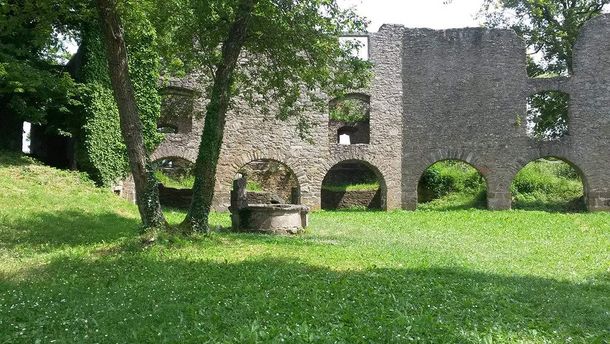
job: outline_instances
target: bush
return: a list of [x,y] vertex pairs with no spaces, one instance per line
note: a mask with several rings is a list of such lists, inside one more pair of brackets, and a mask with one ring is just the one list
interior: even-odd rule
[[527,165],[516,175],[511,187],[511,191],[515,208],[526,209],[553,210],[582,210],[584,207],[583,196],[583,183],[576,170],[563,161],[552,159],[547,160],[541,159]]
[[428,190],[434,198],[439,198],[452,193],[460,193],[475,194],[485,189],[485,180],[477,170],[471,166],[463,162],[457,161],[442,161],[431,166],[424,172],[419,186]]

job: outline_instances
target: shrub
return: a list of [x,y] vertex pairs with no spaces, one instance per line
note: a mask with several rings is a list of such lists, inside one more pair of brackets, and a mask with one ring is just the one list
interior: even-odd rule
[[583,185],[577,171],[568,164],[562,161],[554,159],[540,159],[527,165],[516,175],[511,187],[511,191],[515,208],[549,210],[581,210],[584,206],[582,197],[583,193]]
[[442,197],[451,193],[460,193],[475,194],[485,189],[485,180],[477,170],[471,166],[463,162],[457,161],[442,161],[430,166],[424,173],[420,183],[420,187],[424,187],[432,194],[433,198],[437,198]]

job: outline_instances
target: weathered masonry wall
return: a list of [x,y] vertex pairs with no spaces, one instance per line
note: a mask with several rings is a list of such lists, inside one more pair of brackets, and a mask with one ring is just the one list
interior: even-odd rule
[[[422,174],[429,165],[441,160],[458,159],[469,163],[480,171],[488,182],[488,208],[493,209],[509,209],[511,205],[510,185],[516,173],[530,161],[549,156],[561,158],[573,165],[583,176],[587,204],[590,210],[610,210],[610,14],[592,19],[583,29],[574,50],[574,75],[566,78],[532,79],[527,77],[525,44],[513,31],[472,28],[439,31],[384,25],[379,32],[369,35],[369,58],[374,64],[374,79],[367,93],[370,97],[370,139],[368,144],[338,145],[329,122],[328,113],[307,113],[312,123],[312,144],[298,138],[295,123],[278,121],[240,103],[229,115],[218,171],[214,206],[220,210],[228,208],[232,181],[239,168],[252,160],[261,159],[277,160],[287,165],[297,175],[302,203],[316,209],[320,208],[322,180],[331,167],[340,162],[350,160],[362,161],[373,169],[380,179],[382,207],[388,209],[400,208],[415,209],[417,202],[417,185]],[[569,117],[569,134],[559,141],[541,142],[529,138],[526,132],[526,98],[536,92],[558,90],[570,94]],[[177,121],[178,133],[167,134],[167,139],[153,154],[154,159],[178,157],[194,161],[204,119],[189,117],[190,129],[183,119]],[[173,83],[170,88],[184,102],[193,105],[178,107],[196,112],[204,107],[205,100],[196,98],[197,80],[184,79]],[[129,195],[131,189],[128,180],[122,193]]]

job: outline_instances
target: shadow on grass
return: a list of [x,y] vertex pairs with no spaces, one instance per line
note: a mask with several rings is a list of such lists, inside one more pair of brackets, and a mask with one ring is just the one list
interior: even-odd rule
[[484,341],[515,342],[519,341],[546,342],[602,342],[609,339],[610,307],[610,287],[607,281],[599,280],[589,284],[576,284],[537,277],[496,275],[457,268],[395,269],[374,268],[360,271],[336,271],[287,259],[261,259],[230,263],[201,260],[187,260],[170,255],[139,253],[118,255],[94,261],[86,261],[65,257],[56,259],[35,272],[36,279],[26,282],[0,282],[0,291],[4,291],[3,303],[14,306],[0,308],[0,331],[8,342],[20,342],[19,329],[26,328],[26,340],[45,334],[51,339],[87,338],[91,341],[116,342],[153,342],[163,340],[171,342],[273,342],[283,340],[287,342],[402,342],[409,338],[417,342],[475,342]]
[[553,201],[530,199],[532,200],[521,199],[514,201],[512,207],[514,209],[530,211],[542,211],[552,213],[582,213],[587,212],[586,205],[583,197],[582,197],[571,200]]
[[51,212],[34,213],[26,219],[11,220],[0,226],[0,246],[9,247],[14,247],[18,245],[28,245],[36,249],[51,249],[61,246],[75,246],[88,245],[106,242],[111,242],[123,237],[136,236],[141,223],[136,219],[124,217],[114,213],[105,213],[92,215],[74,211]]
[[33,159],[20,153],[3,150],[0,150],[0,166],[22,166],[31,165],[35,163]]

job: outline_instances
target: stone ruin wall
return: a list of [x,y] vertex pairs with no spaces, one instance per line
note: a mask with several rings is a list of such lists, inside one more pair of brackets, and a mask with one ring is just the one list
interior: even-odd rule
[[[369,34],[369,59],[374,63],[374,77],[367,93],[370,97],[370,144],[338,145],[335,134],[329,131],[329,114],[312,112],[307,114],[313,125],[311,132],[312,144],[298,138],[295,122],[275,120],[241,103],[229,114],[218,169],[214,203],[217,210],[226,210],[229,204],[232,179],[242,166],[255,159],[270,159],[282,162],[294,171],[298,180],[302,203],[314,209],[320,209],[322,180],[331,167],[345,160],[359,160],[373,168],[380,178],[382,190],[382,207],[386,209],[415,209],[417,202],[417,185],[422,174],[429,165],[442,160],[455,159],[467,162],[477,168],[488,182],[488,209],[509,209],[511,205],[510,185],[517,172],[528,163],[539,158],[553,156],[569,162],[581,173],[585,186],[585,197],[589,210],[610,210],[610,15],[602,15],[590,21],[582,30],[574,50],[574,74],[569,77],[538,79],[528,78],[526,71],[526,50],[524,42],[511,30],[472,28],[445,30],[411,29],[395,25],[383,25],[377,33]],[[525,119],[527,97],[539,91],[562,91],[570,94],[569,115],[569,134],[559,141],[541,142],[527,137]],[[194,116],[191,128],[169,135],[154,153],[153,158],[177,157],[195,161],[203,120]],[[198,88],[196,80],[183,79],[172,83],[171,87],[183,95]],[[204,100],[198,98],[186,111],[202,112]],[[132,189],[127,181],[122,192],[128,197]]]

